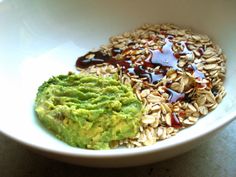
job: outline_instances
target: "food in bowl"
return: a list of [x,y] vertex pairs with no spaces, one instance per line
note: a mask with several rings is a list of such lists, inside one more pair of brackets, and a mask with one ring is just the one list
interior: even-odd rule
[[[147,24],[131,32],[126,32],[120,35],[111,37],[110,42],[106,45],[101,46],[98,50],[89,52],[83,56],[79,57],[76,62],[76,66],[81,75],[95,75],[100,78],[115,78],[114,75],[117,75],[117,81],[132,88],[136,97],[142,104],[142,115],[138,116],[140,124],[137,131],[134,136],[130,136],[119,139],[112,139],[104,148],[112,148],[120,146],[137,147],[155,144],[157,141],[165,139],[175,135],[178,131],[196,123],[200,117],[215,109],[225,95],[225,91],[223,84],[226,69],[225,65],[226,59],[221,48],[216,45],[205,35],[196,34],[189,29],[183,29],[171,24],[167,24],[155,25]],[[80,147],[96,149],[104,149],[84,145],[77,145]],[[132,114],[133,118],[137,118],[136,114]],[[78,114],[76,119],[81,119]],[[67,117],[67,119],[72,119],[72,117]]]

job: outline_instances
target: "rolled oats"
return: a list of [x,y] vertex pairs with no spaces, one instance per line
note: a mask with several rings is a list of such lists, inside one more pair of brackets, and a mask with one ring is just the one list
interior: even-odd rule
[[[78,69],[82,72],[90,73],[110,77],[116,74],[123,84],[131,84],[139,100],[143,102],[143,115],[140,121],[141,125],[139,131],[135,137],[117,142],[112,143],[112,147],[124,145],[130,148],[151,145],[159,141],[173,136],[182,129],[196,123],[200,117],[206,115],[212,110],[216,108],[226,94],[223,84],[226,70],[225,62],[226,58],[221,48],[210,40],[208,36],[194,33],[188,29],[182,29],[172,24],[145,24],[132,32],[126,32],[120,35],[112,36],[109,44],[101,46],[99,50],[104,56],[108,56],[114,60],[104,59],[104,62],[99,62],[95,65],[91,65],[86,68],[81,68],[77,65]],[[85,56],[86,59],[92,62],[96,55],[96,51]],[[123,62],[129,59],[132,65]],[[159,56],[163,56],[163,62],[162,60]],[[128,70],[127,66],[131,67]]]

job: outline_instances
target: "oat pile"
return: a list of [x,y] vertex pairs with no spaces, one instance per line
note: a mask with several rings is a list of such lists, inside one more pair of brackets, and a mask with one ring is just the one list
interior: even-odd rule
[[120,35],[112,36],[109,44],[101,46],[99,50],[90,52],[84,56],[79,58],[76,63],[77,69],[83,72],[95,74],[106,77],[118,73],[122,83],[131,84],[138,98],[144,104],[144,109],[139,133],[135,137],[114,143],[112,146],[115,147],[124,145],[128,147],[137,147],[150,145],[175,135],[178,131],[196,123],[199,118],[216,108],[221,101],[225,94],[225,90],[223,84],[226,68],[225,66],[226,58],[220,47],[215,44],[205,35],[197,34],[188,29],[183,29],[171,24],[164,24],[158,25],[146,24],[131,32],[126,32]]

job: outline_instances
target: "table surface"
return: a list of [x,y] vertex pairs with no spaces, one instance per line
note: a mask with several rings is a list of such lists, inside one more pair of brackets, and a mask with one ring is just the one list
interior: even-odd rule
[[215,136],[207,142],[202,143],[201,145],[186,153],[177,157],[161,162],[144,166],[128,168],[110,169],[100,169],[77,166],[60,162],[43,157],[30,151],[21,145],[16,143],[0,134],[0,177],[32,177],[30,176],[39,177],[90,177],[94,176],[99,177],[153,177],[223,177],[236,177],[236,125],[236,121],[234,121]]

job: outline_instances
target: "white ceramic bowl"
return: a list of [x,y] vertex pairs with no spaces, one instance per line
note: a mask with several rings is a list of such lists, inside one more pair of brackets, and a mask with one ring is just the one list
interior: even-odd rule
[[[118,167],[139,165],[163,160],[187,151],[208,138],[235,118],[236,114],[235,108],[236,102],[236,59],[236,10],[236,1],[211,0],[205,1],[199,1],[183,0],[179,1],[137,0],[133,1],[121,0],[114,1],[104,0],[96,1],[90,0],[82,1],[43,0],[39,1],[23,0],[0,0],[0,76],[1,80],[0,93],[0,132],[46,156],[67,162],[89,166],[104,167]],[[163,23],[165,22],[173,23],[194,29],[198,32],[207,34],[223,48],[228,58],[227,65],[227,75],[225,83],[227,94],[220,105],[216,109],[193,126],[182,131],[172,138],[159,142],[152,146],[132,149],[119,149],[95,151],[71,147],[56,139],[44,129],[40,125],[35,117],[32,107],[37,88],[43,81],[56,74],[65,73],[69,70],[74,70],[74,64],[78,56],[83,54],[90,49],[108,42],[108,37],[137,27],[145,23]]]

